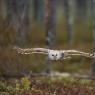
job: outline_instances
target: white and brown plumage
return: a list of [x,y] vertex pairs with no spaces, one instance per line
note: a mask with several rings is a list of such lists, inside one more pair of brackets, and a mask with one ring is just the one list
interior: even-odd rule
[[63,59],[72,58],[74,56],[81,56],[90,58],[94,58],[95,56],[94,54],[90,53],[83,52],[75,50],[54,50],[43,48],[31,48],[23,49],[18,47],[14,47],[14,48],[18,53],[23,54],[32,54],[36,53],[39,54],[43,54],[47,55],[50,60],[59,60]]

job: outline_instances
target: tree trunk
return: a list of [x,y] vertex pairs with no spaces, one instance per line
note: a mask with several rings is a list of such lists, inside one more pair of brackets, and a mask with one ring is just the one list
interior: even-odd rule
[[[48,48],[52,48],[54,45],[55,41],[55,37],[56,31],[55,30],[56,22],[56,18],[55,20],[56,14],[55,15],[56,11],[56,0],[45,0],[45,12],[44,10],[45,14],[45,19],[44,17],[45,21],[45,26],[46,40],[46,47]],[[48,56],[46,60],[46,66],[47,64],[46,68],[47,66],[46,70],[49,74],[50,70],[50,63],[48,59]]]
[[[87,6],[87,0],[76,0],[76,7],[77,11],[76,12],[78,17],[79,17],[84,19],[86,15],[84,14],[86,14]],[[89,0],[89,1],[90,1],[91,0]]]
[[73,37],[74,39],[73,35],[74,37],[73,28],[73,13],[72,8],[73,10],[73,5],[72,5],[74,1],[70,0],[72,1],[68,0],[63,0],[63,7],[64,5],[63,9],[64,7],[64,12],[66,20],[67,29],[68,35],[68,43],[69,47],[68,45],[69,49],[73,44]]
[[[93,53],[95,53],[95,0],[92,0],[92,10],[93,22]],[[92,63],[92,70],[94,76],[95,74],[95,58],[93,58]]]
[[0,19],[6,19],[6,11],[5,0],[0,0]]
[[28,0],[6,0],[8,13],[8,19],[9,25],[13,26],[16,31],[16,45],[22,46],[22,48],[25,44],[27,35],[28,19],[28,6],[29,8],[28,4]]
[[91,9],[92,3],[91,5],[92,1],[91,0],[87,0],[87,17],[89,18],[90,17],[91,19],[92,14],[91,13]]

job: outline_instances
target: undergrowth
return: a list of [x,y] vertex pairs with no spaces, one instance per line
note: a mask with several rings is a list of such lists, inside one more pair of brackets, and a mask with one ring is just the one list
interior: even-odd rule
[[71,77],[64,77],[66,78],[62,77],[37,77],[30,79],[26,78],[28,77],[24,77],[19,80],[15,82],[13,83],[15,84],[10,85],[7,81],[3,82],[5,81],[0,81],[0,93],[8,93],[8,95],[94,95],[95,91],[95,81],[93,80],[82,79],[78,79]]

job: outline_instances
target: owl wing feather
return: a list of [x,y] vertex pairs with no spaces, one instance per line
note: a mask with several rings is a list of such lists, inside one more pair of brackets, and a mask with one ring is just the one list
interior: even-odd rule
[[86,57],[91,58],[95,57],[95,55],[91,53],[81,52],[83,51],[71,50],[63,50],[62,52],[65,54],[63,55],[67,57],[68,55],[69,57],[76,56],[82,56]]
[[[12,49],[15,49],[18,53],[23,54],[31,54],[35,53],[40,54],[45,54],[49,55],[49,53],[53,54],[51,52],[57,51],[55,50],[49,50],[51,49],[41,48],[26,48],[22,49],[24,48],[15,47]],[[61,51],[62,55],[63,54],[62,58],[65,59],[70,58],[74,56],[82,56],[90,58],[94,58],[95,56],[95,54],[83,52],[82,51],[74,50],[57,50],[59,52]]]
[[35,53],[44,54],[48,54],[49,49],[41,48],[25,48],[23,49],[18,47],[14,47],[14,48],[18,53],[23,54],[31,54]]

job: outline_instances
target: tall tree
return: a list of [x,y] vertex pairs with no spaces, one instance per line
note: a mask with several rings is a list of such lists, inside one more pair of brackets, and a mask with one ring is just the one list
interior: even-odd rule
[[8,16],[7,14],[9,25],[13,26],[16,31],[16,44],[20,46],[21,46],[25,45],[27,32],[28,22],[28,10],[29,4],[28,6],[29,0],[6,0],[7,8],[8,14],[7,12]]
[[40,0],[33,0],[34,12],[34,20],[37,20],[38,14],[38,9],[39,11],[38,4],[39,4],[38,1]]
[[[45,18],[44,16],[45,22],[45,26],[46,40],[46,47],[48,48],[52,48],[54,45],[56,30],[55,32],[56,21],[55,17],[56,19],[56,0],[45,0],[45,12],[44,10]],[[46,62],[47,66],[46,70],[47,68],[47,70],[45,71],[50,72],[50,63],[47,56]]]
[[[78,17],[85,17],[86,12],[87,8],[87,0],[76,0],[76,12]],[[89,0],[89,1],[90,1],[91,0]]]
[[92,1],[91,0],[87,0],[87,14],[88,18],[92,16],[91,12],[91,8],[92,4],[91,5]]
[[44,3],[43,4],[44,0],[33,0],[33,4],[34,8],[33,7],[34,11],[34,20],[38,22],[41,22],[43,17],[43,13]]
[[[93,22],[93,53],[95,53],[95,0],[92,0],[92,10]],[[95,58],[93,58],[92,63],[92,67],[93,75],[95,75]]]
[[39,0],[39,7],[38,16],[38,20],[39,22],[43,22],[44,9],[44,0]]
[[68,35],[68,39],[69,47],[71,47],[73,43],[73,35],[74,37],[73,28],[73,13],[72,9],[73,9],[74,0],[63,0],[63,7],[66,20],[67,30],[68,34],[67,32]]
[[0,19],[3,19],[1,18],[5,19],[6,17],[6,11],[5,4],[5,0],[0,0]]

